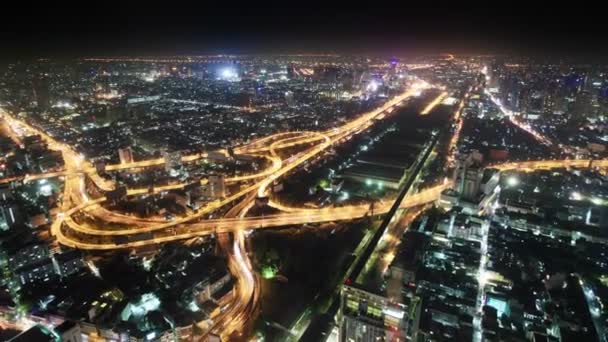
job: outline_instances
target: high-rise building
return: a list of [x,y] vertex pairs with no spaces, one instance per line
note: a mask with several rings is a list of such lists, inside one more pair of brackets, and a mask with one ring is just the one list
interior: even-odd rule
[[466,200],[471,201],[475,201],[477,196],[480,191],[483,174],[483,169],[475,166],[470,167],[466,168],[459,181],[461,185],[461,197]]
[[397,72],[397,69],[399,61],[396,57],[394,57],[390,59],[390,67],[389,74],[391,77],[395,77]]
[[203,187],[203,196],[211,198],[221,198],[225,197],[225,177],[222,175],[210,175],[208,179],[208,183]]
[[294,95],[292,91],[287,91],[285,94],[285,99],[286,103],[289,107],[293,107],[295,106],[295,102]]
[[574,104],[572,108],[572,117],[574,118],[581,119],[591,117],[595,117],[596,109],[593,105],[593,98],[590,93],[586,92],[580,92],[576,97]]
[[181,164],[181,153],[178,151],[174,152],[164,152],[165,168],[166,171],[170,171],[170,170],[178,168]]
[[130,147],[119,148],[118,151],[120,162],[121,164],[125,164],[132,163],[134,160],[132,150]]
[[82,342],[82,331],[80,326],[77,322],[66,320],[54,329],[57,334],[61,337],[61,341],[68,342]]
[[0,207],[0,230],[6,230],[13,227],[23,223],[23,219],[20,213],[19,209],[16,205],[6,204],[2,204]]
[[456,191],[460,194],[460,199],[467,201],[475,202],[481,190],[481,186],[484,170],[480,165],[481,161],[481,156],[478,152],[474,152],[458,161],[454,172],[454,182]]
[[416,339],[421,311],[421,298],[414,296],[406,297],[400,302],[393,299],[358,288],[354,286],[344,285],[341,290],[341,303],[339,315],[340,341],[374,342],[379,341],[411,341]]
[[34,78],[32,82],[32,89],[35,100],[38,108],[45,110],[50,108],[51,104],[50,97],[50,92],[49,83],[47,77],[43,75]]

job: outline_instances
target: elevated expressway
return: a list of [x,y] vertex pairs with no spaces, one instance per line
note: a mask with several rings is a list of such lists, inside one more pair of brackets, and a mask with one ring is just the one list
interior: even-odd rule
[[[104,208],[105,197],[89,199],[83,187],[83,177],[87,174],[101,189],[111,189],[107,181],[96,174],[95,169],[78,154],[65,145],[19,120],[6,116],[10,126],[17,125],[43,137],[51,148],[62,151],[66,164],[66,170],[37,176],[33,174],[25,178],[29,181],[50,176],[66,176],[66,188],[64,192],[63,211],[52,224],[52,232],[60,243],[74,248],[100,250],[134,248],[221,232],[235,231],[292,225],[353,219],[365,216],[369,210],[368,204],[322,209],[309,209],[288,207],[271,201],[270,205],[282,211],[280,214],[261,217],[238,217],[200,220],[210,213],[256,191],[258,196],[264,195],[267,187],[277,179],[317,157],[331,146],[349,138],[373,124],[373,120],[402,102],[427,85],[421,84],[410,89],[381,107],[339,127],[322,132],[283,132],[257,139],[247,145],[235,148],[235,154],[245,154],[269,159],[270,166],[256,174],[243,175],[227,178],[227,183],[246,183],[239,190],[222,200],[212,202],[197,212],[169,222],[159,218],[144,219],[111,211]],[[548,160],[505,163],[493,166],[500,170],[516,169],[521,171],[567,167],[608,167],[608,161],[604,160]],[[434,201],[449,184],[442,184],[422,191],[403,200],[403,207],[414,206]],[[107,165],[105,170],[123,170],[163,165],[165,159],[160,158],[125,164]],[[283,161],[277,154],[278,150],[307,144],[313,146]],[[84,213],[109,224],[102,226],[76,222],[74,215]],[[147,239],[117,243],[111,237],[137,235],[151,232]],[[184,187],[186,182],[154,187],[151,192],[158,193]],[[208,157],[206,152],[181,157],[183,162],[190,162]],[[390,202],[379,202],[374,209],[375,213],[382,214],[390,207]],[[149,188],[128,189],[129,196],[151,193]],[[447,95],[443,93],[430,104],[436,105]],[[129,226],[117,229],[109,227],[117,224]],[[423,111],[429,112],[428,105]]]
[[[241,189],[222,200],[211,203],[196,213],[170,222],[156,218],[143,219],[110,211],[104,208],[105,197],[90,199],[84,187],[84,177],[88,176],[102,190],[113,189],[113,185],[98,175],[94,167],[73,150],[23,122],[4,115],[11,125],[17,125],[43,137],[52,149],[61,150],[65,161],[65,170],[41,175],[31,175],[23,179],[28,181],[50,177],[66,177],[61,212],[52,224],[51,231],[59,243],[75,248],[91,250],[110,250],[142,247],[217,233],[225,252],[229,254],[231,272],[239,279],[235,302],[212,329],[221,333],[224,337],[227,332],[234,331],[244,324],[247,314],[254,311],[258,288],[255,277],[251,271],[251,264],[245,253],[243,232],[247,230],[355,219],[368,215],[371,207],[367,204],[319,209],[310,209],[289,207],[270,201],[272,206],[283,211],[279,214],[260,217],[244,217],[256,195],[264,195],[268,186],[277,179],[297,168],[320,157],[328,148],[345,140],[366,129],[383,115],[427,85],[422,84],[407,91],[378,108],[340,127],[322,132],[284,132],[257,139],[244,146],[234,148],[235,153],[267,158],[271,166],[255,174],[235,176],[227,179],[227,183],[246,183]],[[515,169],[523,171],[567,167],[608,167],[608,160],[543,160],[506,163],[492,166],[502,171]],[[442,191],[452,185],[446,182],[423,190],[405,198],[400,207],[406,208],[432,202],[438,199]],[[164,164],[165,159],[153,159],[126,164],[107,165],[105,170],[114,171],[141,168]],[[239,204],[232,207],[229,217],[199,220],[217,209],[240,200]],[[305,150],[284,160],[279,157],[278,150],[303,145],[313,145]],[[107,223],[103,225],[76,222],[76,215],[89,215]],[[383,201],[374,205],[374,214],[382,214],[388,211],[393,202]],[[153,188],[152,192],[157,193],[183,187],[187,184],[180,183]],[[183,162],[190,162],[209,157],[206,152],[181,157]],[[128,189],[128,196],[149,193],[150,189]],[[119,243],[113,238],[143,235],[145,238],[132,240],[127,239]],[[130,225],[123,228],[110,228],[114,224]],[[222,233],[233,233],[234,239],[225,241],[227,234]]]
[[[260,217],[246,217],[211,219],[191,223],[177,227],[172,235],[160,236],[147,240],[127,242],[122,244],[108,243],[93,243],[72,239],[61,233],[57,235],[61,243],[75,248],[99,250],[134,248],[210,234],[268,228],[292,225],[297,225],[355,219],[369,214],[370,208],[368,204],[326,208],[320,209],[310,209],[289,207],[273,202],[273,206],[283,212],[279,214]],[[69,216],[81,209],[85,209],[88,205],[102,203],[102,198],[74,208],[72,212],[66,213],[65,218],[70,229],[77,233],[99,237],[106,237],[130,235],[161,230],[174,226],[173,222],[164,223],[160,220],[151,222],[157,223],[142,227],[122,229],[102,229],[85,225],[76,224]],[[538,161],[510,162],[491,166],[501,171],[513,170],[526,171],[561,168],[586,168],[591,167],[608,168],[608,160],[540,160]],[[442,191],[451,186],[450,182],[423,189],[423,190],[404,199],[401,207],[406,208],[432,202],[438,199]],[[377,203],[374,208],[374,214],[384,214],[390,207],[393,202],[388,200]]]
[[[223,339],[228,340],[233,332],[242,332],[247,323],[254,317],[258,307],[259,289],[258,279],[252,271],[252,266],[246,254],[243,229],[235,230],[231,227],[240,227],[239,222],[247,219],[243,218],[252,205],[256,195],[263,194],[266,188],[275,180],[285,175],[301,165],[313,161],[334,144],[338,143],[367,128],[373,123],[373,119],[378,118],[386,112],[391,112],[394,107],[417,92],[420,87],[414,87],[389,102],[380,108],[362,116],[342,126],[325,132],[315,133],[283,133],[270,138],[261,138],[244,147],[235,149],[235,153],[249,154],[268,153],[274,161],[272,170],[253,176],[247,179],[262,179],[219,202],[210,204],[199,213],[182,219],[177,222],[166,223],[158,222],[140,228],[153,231],[164,231],[168,228],[173,231],[173,235],[156,237],[148,240],[129,242],[125,246],[137,247],[203,235],[215,231],[218,235],[219,245],[227,255],[231,272],[237,279],[234,301],[220,316],[214,319],[215,324],[211,327],[199,326],[205,331],[210,331],[221,335]],[[107,245],[71,239],[71,233],[84,234],[70,230],[79,228],[95,230],[96,228],[75,224],[72,215],[82,210],[106,210],[99,206],[105,199],[101,198],[82,202],[57,218],[53,224],[51,231],[60,243],[77,248],[90,249],[114,249],[117,245],[111,248]],[[245,197],[241,202],[233,206],[223,219],[215,220],[206,220],[198,223],[201,227],[182,224],[212,211],[231,202],[236,202],[240,197]],[[318,144],[282,161],[277,154],[278,149],[313,143]],[[283,225],[286,221],[278,216],[271,225]],[[300,217],[310,218],[311,214],[305,210],[299,212]],[[366,208],[362,207],[354,210],[365,216]],[[316,219],[322,222],[328,214],[323,213]],[[218,231],[216,222],[222,222],[222,229]],[[123,214],[118,222],[124,223],[126,218]],[[134,226],[129,228],[128,233],[132,234]],[[223,232],[233,232],[233,234],[220,234]],[[130,188],[129,193],[137,191]],[[69,231],[64,235],[64,228]],[[232,243],[228,237],[233,236]],[[345,212],[336,210],[341,214]],[[102,231],[114,231],[106,229]]]
[[[151,219],[141,219],[107,210],[102,205],[107,199],[103,197],[91,199],[85,190],[84,177],[88,177],[103,191],[113,190],[114,185],[96,173],[96,169],[79,154],[66,144],[59,142],[49,135],[21,120],[16,119],[5,113],[2,115],[10,125],[31,134],[38,134],[46,141],[50,149],[61,151],[65,164],[65,170],[46,174],[25,176],[23,180],[28,181],[50,177],[65,177],[65,184],[61,207],[62,211],[53,222],[51,231],[60,243],[73,247],[87,249],[107,249],[107,245],[100,248],[92,248],[93,244],[84,241],[80,242],[68,236],[63,230],[85,234],[100,231],[112,231],[111,235],[119,235],[123,233],[158,232],[172,228],[183,232],[185,223],[202,218],[212,212],[239,199],[248,194],[255,192],[262,193],[274,181],[306,163],[312,162],[330,147],[341,142],[366,129],[373,124],[373,120],[380,118],[387,112],[391,112],[395,107],[421,90],[430,86],[421,81],[416,83],[406,91],[390,100],[382,106],[338,127],[322,132],[283,132],[255,140],[247,145],[235,148],[235,154],[245,154],[269,159],[272,166],[258,173],[227,178],[227,183],[246,183],[239,190],[224,199],[210,203],[199,211],[169,222]],[[133,225],[127,229],[115,231],[108,229],[95,229],[76,223],[72,216],[82,211],[86,212],[104,221],[125,223]],[[142,168],[165,164],[164,158],[153,159],[124,164],[106,165],[105,170],[112,171]],[[304,151],[283,160],[277,155],[277,150],[305,144],[314,145]],[[154,239],[155,243],[180,239],[200,234],[199,229],[195,228],[190,232],[169,236],[162,239]],[[153,188],[152,192],[156,193],[184,187],[187,183],[180,183]],[[209,157],[206,152],[181,157],[183,162],[190,162]],[[128,195],[133,195],[149,193],[151,189],[128,189]],[[141,242],[137,244],[127,244],[135,247],[147,243]]]
[[[170,241],[192,237],[202,234],[195,230],[187,231],[183,224],[202,217],[254,191],[263,192],[266,187],[280,177],[290,172],[305,163],[312,161],[334,144],[338,143],[367,128],[373,124],[373,119],[417,93],[421,87],[426,87],[426,85],[419,85],[394,98],[381,107],[358,118],[344,125],[325,132],[303,135],[299,139],[289,136],[282,140],[275,140],[267,147],[256,146],[242,148],[257,153],[263,150],[268,150],[272,158],[277,158],[276,149],[319,141],[316,145],[281,162],[279,170],[266,171],[262,174],[247,176],[249,179],[258,178],[262,179],[242,189],[222,200],[211,203],[197,212],[170,222],[159,222],[152,224],[148,223],[145,227],[141,227],[137,218],[131,218],[121,217],[121,222],[125,223],[125,219],[139,223],[135,226],[116,231],[107,229],[93,229],[77,223],[72,219],[72,215],[82,210],[86,210],[90,207],[97,208],[104,202],[105,198],[87,201],[68,210],[53,223],[51,231],[57,238],[60,243],[76,248],[91,249],[93,244],[89,242],[75,240],[67,235],[62,228],[64,222],[68,231],[92,235],[93,231],[112,231],[109,235],[121,235],[148,232],[158,232],[174,227],[175,235],[154,238],[155,243]],[[124,245],[134,247],[150,244],[150,242],[138,241]],[[107,244],[99,248],[94,249],[109,249]],[[267,145],[273,139],[264,141]],[[141,191],[143,190],[130,190],[130,192]],[[184,233],[177,234],[178,230]],[[278,160],[274,165],[279,165]]]
[[[51,148],[62,151],[66,164],[66,171],[26,176],[26,181],[48,177],[65,176],[66,180],[62,212],[53,223],[51,230],[60,243],[74,248],[100,250],[132,248],[189,238],[212,233],[353,219],[365,216],[369,210],[369,205],[360,205],[320,209],[309,209],[288,207],[271,201],[270,205],[283,212],[280,214],[262,217],[244,217],[199,220],[215,210],[231,203],[248,194],[257,192],[258,196],[264,195],[268,186],[277,179],[318,156],[329,147],[369,127],[375,118],[392,108],[426,85],[420,85],[409,90],[378,108],[340,127],[322,132],[283,132],[255,140],[247,145],[235,148],[235,153],[267,158],[270,162],[270,167],[255,174],[235,176],[227,179],[227,183],[255,181],[222,200],[212,202],[197,212],[169,222],[158,218],[144,219],[107,210],[102,205],[107,198],[89,199],[83,187],[83,176],[87,174],[101,189],[111,189],[107,181],[96,174],[95,169],[78,154],[65,145],[19,120],[6,116],[8,123],[41,135]],[[608,160],[572,160],[547,160],[506,163],[492,166],[500,170],[516,169],[521,171],[567,167],[608,167]],[[443,184],[422,191],[405,199],[402,206],[414,206],[436,200],[448,184]],[[107,165],[105,170],[122,170],[147,167],[164,164],[164,159],[160,158],[125,164]],[[75,222],[73,215],[84,213],[110,224],[131,225],[120,229]],[[116,244],[103,237],[128,236],[142,233],[153,233],[149,239]],[[277,150],[314,143],[312,147],[285,160],[278,157]],[[185,183],[153,187],[152,194],[185,187]],[[181,157],[183,162],[190,162],[208,157],[206,152]],[[149,188],[128,189],[129,196],[151,193]],[[375,213],[382,214],[391,204],[380,202],[375,208]],[[439,103],[446,96],[443,92],[431,105]],[[424,111],[429,112],[428,105]],[[86,238],[81,240],[77,235]]]

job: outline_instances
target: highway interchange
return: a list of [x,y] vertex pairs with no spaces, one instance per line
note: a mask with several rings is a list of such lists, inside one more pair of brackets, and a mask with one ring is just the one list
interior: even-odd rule
[[[143,220],[107,210],[101,205],[106,201],[106,197],[90,198],[85,185],[85,177],[89,177],[98,188],[105,191],[112,190],[115,186],[97,174],[96,169],[71,147],[58,141],[35,127],[4,112],[0,113],[13,130],[21,135],[39,134],[52,150],[60,151],[64,159],[64,171],[42,175],[26,176],[23,181],[48,177],[64,176],[64,188],[60,212],[52,223],[51,232],[60,244],[81,249],[103,250],[141,247],[208,234],[218,233],[220,245],[227,255],[230,269],[237,280],[234,300],[222,314],[214,319],[215,325],[208,330],[226,338],[235,331],[239,332],[248,321],[256,306],[259,288],[245,249],[244,234],[245,229],[260,227],[277,226],[312,218],[312,213],[307,211],[291,213],[299,218],[268,217],[268,222],[263,219],[252,226],[231,221],[246,222],[252,219],[244,217],[257,195],[262,195],[274,181],[303,165],[313,162],[332,146],[336,145],[373,125],[375,119],[381,118],[403,102],[430,86],[420,80],[406,91],[390,100],[382,106],[343,125],[325,132],[285,132],[256,140],[249,144],[235,149],[235,153],[262,156],[267,155],[271,162],[271,167],[257,174],[227,179],[228,183],[241,182],[245,183],[240,190],[224,199],[210,203],[199,211],[169,222],[154,220]],[[141,234],[142,230],[169,233],[165,235],[145,235],[152,238],[118,244],[106,242],[97,237],[106,235],[110,230],[88,227],[76,222],[72,216],[84,211],[106,221],[105,227],[110,221],[132,224],[122,231],[126,234]],[[105,166],[108,171],[133,169],[165,164],[163,159],[154,159],[126,164]],[[191,223],[228,204],[234,204],[224,218],[214,221],[209,220],[196,223]],[[301,152],[282,161],[275,150],[294,146],[314,144]],[[362,216],[363,210],[354,208],[352,212],[343,211],[334,219],[347,219]],[[89,241],[80,241],[75,237],[84,232],[104,232],[99,235],[88,234]],[[182,157],[182,161],[187,162],[205,158],[206,154],[200,154]],[[314,219],[320,222],[326,221],[333,215],[322,212]],[[128,189],[128,195],[145,194],[149,189]],[[233,231],[232,238],[217,228],[216,221],[226,227],[226,231]],[[154,188],[154,192],[166,191],[170,188]],[[179,188],[187,184],[175,184],[170,187]]]
[[[40,135],[52,150],[61,151],[64,161],[64,170],[35,175],[2,179],[0,183],[18,180],[26,182],[51,177],[64,177],[64,188],[60,212],[52,223],[51,232],[62,245],[85,250],[108,250],[137,248],[217,233],[221,248],[228,256],[230,270],[237,279],[234,301],[208,329],[226,338],[232,333],[241,331],[248,320],[248,316],[256,310],[259,287],[246,251],[244,234],[247,230],[355,219],[369,215],[370,206],[365,204],[319,209],[311,209],[285,206],[271,200],[269,204],[281,213],[260,217],[247,217],[247,213],[254,203],[256,197],[268,195],[269,185],[301,167],[318,161],[328,149],[367,129],[386,114],[422,90],[432,88],[426,82],[418,81],[405,91],[378,108],[338,127],[322,132],[283,132],[255,140],[234,150],[237,155],[246,155],[267,159],[269,167],[257,173],[226,178],[226,184],[239,184],[238,190],[225,198],[211,202],[197,211],[170,221],[159,218],[144,219],[108,210],[104,206],[106,197],[90,198],[85,185],[86,176],[102,191],[114,190],[115,185],[98,174],[96,168],[72,148],[31,125],[4,112],[0,113],[14,132],[21,136],[35,134]],[[608,167],[608,160],[595,161],[571,159],[567,160],[546,160],[519,162],[509,162],[492,166],[502,171],[516,169],[522,171],[568,167]],[[408,208],[436,201],[444,190],[452,185],[447,181],[410,195],[402,202],[401,207]],[[163,157],[125,164],[105,165],[105,171],[114,171],[146,168],[165,164]],[[426,115],[446,98],[447,93],[443,92],[419,114]],[[388,211],[392,204],[390,200],[375,203],[374,214],[382,214]],[[152,193],[160,193],[173,189],[183,188],[187,183],[178,183],[153,188]],[[208,153],[199,153],[182,157],[182,162],[186,163],[208,158]],[[279,151],[302,146],[297,153],[286,158],[281,158]],[[219,209],[227,206],[231,208],[222,218],[206,218]],[[128,189],[128,196],[150,193],[148,188]],[[543,143],[549,143],[543,137],[534,132],[529,133]],[[455,114],[456,119],[460,119],[462,101]],[[461,126],[461,119],[457,124],[456,137]],[[93,220],[81,220],[88,216]],[[227,151],[214,151],[221,154]],[[116,240],[121,236],[127,239]]]

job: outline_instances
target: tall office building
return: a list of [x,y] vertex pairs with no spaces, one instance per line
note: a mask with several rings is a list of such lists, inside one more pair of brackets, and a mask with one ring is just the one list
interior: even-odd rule
[[421,308],[421,299],[416,296],[404,297],[402,302],[352,286],[344,285],[341,290],[341,304],[339,316],[340,332],[340,341],[348,342],[353,341],[360,342],[393,341],[412,341],[416,339],[419,323]]
[[178,168],[181,164],[181,157],[182,159],[181,152],[177,151],[175,152],[164,152],[165,168],[166,171],[170,171],[170,170]]
[[32,89],[35,100],[38,108],[45,110],[50,108],[51,104],[50,97],[50,90],[48,78],[43,75],[41,75],[34,78],[32,82]]
[[590,117],[595,117],[596,113],[596,107],[593,106],[593,98],[590,93],[586,92],[581,92],[577,94],[572,108],[572,117],[578,119],[582,119]]
[[23,224],[23,219],[17,206],[8,203],[0,205],[0,231],[9,229],[17,225]]
[[461,198],[468,201],[476,201],[477,197],[480,192],[481,188],[481,183],[483,175],[483,168],[475,166],[471,166],[466,168],[465,172],[461,175],[461,179],[459,181],[461,185]]
[[290,107],[294,107],[295,105],[294,93],[291,91],[287,91],[285,94],[285,98],[286,104]]
[[395,57],[394,57],[390,59],[390,66],[389,75],[392,77],[396,76],[398,64],[399,64],[399,60]]
[[120,162],[122,164],[132,163],[134,160],[132,151],[130,147],[123,147],[125,148],[120,148],[118,151]]
[[481,186],[484,170],[480,165],[481,163],[481,156],[478,152],[474,152],[462,159],[458,160],[454,173],[454,178],[455,190],[459,193],[462,200],[474,202],[476,201],[481,190]]
[[210,175],[207,184],[203,188],[203,196],[211,198],[222,198],[226,196],[225,187],[225,177],[222,175]]

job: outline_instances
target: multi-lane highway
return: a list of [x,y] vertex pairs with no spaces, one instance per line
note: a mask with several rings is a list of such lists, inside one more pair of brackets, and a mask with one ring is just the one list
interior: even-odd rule
[[[355,219],[368,215],[370,209],[368,204],[319,209],[290,208],[270,200],[270,205],[280,210],[280,214],[258,217],[244,217],[257,195],[262,197],[273,182],[302,166],[319,159],[331,147],[370,127],[375,119],[379,119],[422,89],[429,88],[428,84],[420,82],[382,106],[339,127],[322,132],[284,132],[257,139],[246,145],[234,149],[235,154],[250,155],[268,160],[269,167],[255,174],[243,175],[228,178],[226,182],[241,184],[240,188],[225,198],[212,202],[197,212],[168,222],[159,218],[144,219],[110,211],[103,207],[106,197],[89,198],[83,181],[87,176],[102,190],[111,190],[115,185],[99,176],[95,168],[73,149],[24,122],[3,114],[9,125],[29,134],[38,134],[45,140],[51,149],[61,151],[65,162],[64,170],[45,174],[25,176],[22,180],[29,181],[50,177],[65,177],[65,185],[62,201],[62,211],[54,221],[51,228],[52,233],[60,244],[80,249],[105,250],[135,248],[211,234],[218,234],[221,246],[229,258],[230,270],[238,280],[234,302],[212,329],[226,337],[232,332],[240,330],[247,320],[247,315],[256,310],[258,289],[245,248],[244,231],[255,229]],[[565,167],[608,167],[608,161],[570,160],[541,160],[493,165],[500,170],[532,170]],[[404,198],[401,208],[410,208],[435,201],[450,184],[446,183],[428,188]],[[106,171],[113,171],[152,167],[165,164],[165,160],[161,158],[106,166]],[[225,205],[233,206],[224,218],[199,220]],[[448,93],[442,93],[423,109],[422,115],[427,114],[444,100]],[[210,157],[208,152],[182,156],[182,162],[186,163]],[[382,214],[388,211],[392,204],[391,200],[376,203],[374,214]],[[158,193],[183,187],[184,183],[154,187],[151,192]],[[284,159],[279,155],[278,150],[301,146],[296,154]],[[128,190],[128,196],[149,193],[149,188]],[[455,112],[458,118],[463,107],[462,102]],[[118,241],[115,237],[128,237]],[[81,217],[92,217],[88,221]],[[227,151],[214,151],[221,154]]]
[[442,93],[427,105],[420,113],[422,115],[427,115],[438,105],[448,97],[448,93],[446,92],[442,92]]
[[[530,124],[525,122],[519,118],[519,114],[509,109],[497,98],[486,88],[484,92],[486,95],[509,120],[515,126],[531,135],[535,139],[542,144],[547,146],[551,146],[558,147],[562,151],[568,155],[572,155],[577,151],[573,148],[562,144],[557,144],[546,136],[541,133],[533,128]],[[486,68],[482,68],[480,72],[488,77]]]
[[[416,93],[421,89],[429,86],[423,83],[418,83],[409,90],[389,101],[385,105],[362,116],[342,126],[323,133],[301,134],[299,142],[292,135],[282,140],[271,139],[263,140],[266,144],[271,141],[269,148],[272,157],[277,158],[274,149],[286,146],[294,146],[298,144],[309,143],[316,140],[321,142],[295,156],[284,161],[274,159],[272,168],[257,175],[245,176],[241,179],[263,178],[259,181],[248,186],[220,201],[213,202],[197,212],[170,222],[159,223],[145,227],[147,232],[165,230],[202,217],[215,210],[222,207],[255,190],[264,189],[275,180],[297,168],[302,164],[310,161],[331,146],[365,129],[373,123],[372,119],[399,104]],[[53,234],[57,235],[60,242],[64,242],[68,245],[74,246],[78,243],[66,243],[70,239],[62,231],[63,222],[67,223],[66,228],[76,231],[87,229],[79,226],[70,216],[90,206],[98,208],[103,199],[85,202],[84,206],[80,203],[65,211],[63,215],[54,222],[52,229]],[[176,239],[177,235],[162,237],[155,241],[168,241]],[[139,229],[139,226],[124,229],[134,233],[133,229]],[[85,248],[90,243],[84,243],[81,248]],[[132,190],[134,194],[143,190]],[[184,238],[193,235],[189,232]],[[158,163],[156,159],[151,163]]]
[[[91,172],[81,165],[85,163],[80,156],[64,145],[25,124],[25,128],[43,136],[52,147],[61,151],[66,159],[66,171],[62,173],[66,180],[66,189],[64,193],[64,213],[54,222],[52,230],[60,242],[70,246],[85,249],[105,249],[130,248],[188,238],[194,236],[208,234],[214,231],[234,231],[296,224],[332,221],[350,219],[364,216],[368,210],[367,205],[353,206],[318,210],[286,207],[272,201],[270,205],[283,211],[283,213],[262,218],[225,218],[185,224],[258,189],[258,195],[263,195],[269,184],[317,155],[328,147],[368,126],[371,119],[408,97],[412,92],[407,92],[384,106],[361,117],[339,128],[322,133],[302,132],[281,133],[254,141],[251,146],[240,147],[239,151],[254,151],[259,154],[264,150],[269,152],[272,166],[258,174],[242,176],[227,180],[231,182],[263,178],[259,181],[248,186],[223,200],[212,203],[197,213],[169,222],[159,219],[143,219],[109,211],[101,205],[106,198],[89,199],[83,188],[83,174]],[[561,167],[590,167],[590,160],[549,160],[508,163],[493,166],[501,170],[513,169],[526,170],[546,169]],[[127,227],[118,229],[102,228],[83,222],[79,223],[71,216],[80,212],[84,212],[104,222],[127,224]],[[405,205],[416,205],[435,200],[446,186],[442,185],[424,191],[404,201]],[[291,161],[283,161],[276,154],[275,149],[318,142]],[[112,236],[131,235],[152,232],[162,232],[147,240],[126,242],[118,244],[103,236]],[[156,193],[182,187],[183,183],[154,188]],[[147,193],[149,189],[130,189],[127,194],[132,195]],[[608,161],[593,161],[593,166],[608,167]],[[381,213],[389,204],[380,203],[375,211]],[[194,160],[203,154],[184,156],[184,161]],[[436,99],[429,105],[436,105],[441,102]],[[159,160],[152,160],[149,165],[154,165]],[[94,242],[86,240],[93,237]],[[442,93],[438,98],[445,97]],[[66,201],[72,205],[65,205]]]
[[[65,184],[61,207],[62,211],[53,222],[51,231],[59,243],[79,249],[98,249],[133,248],[212,233],[233,232],[232,247],[226,238],[227,234],[220,234],[221,245],[228,253],[231,272],[239,279],[234,304],[214,329],[224,334],[237,330],[247,321],[248,313],[255,309],[257,289],[249,260],[246,256],[243,233],[252,219],[243,217],[257,195],[263,195],[271,183],[298,168],[319,159],[327,149],[370,127],[375,119],[380,119],[410,97],[430,86],[421,81],[416,83],[408,90],[388,101],[384,105],[361,116],[343,125],[324,132],[286,132],[255,140],[249,145],[236,148],[235,153],[259,156],[270,159],[271,167],[256,174],[234,177],[226,181],[244,183],[241,189],[221,200],[212,202],[197,212],[170,222],[163,222],[155,220],[142,220],[122,214],[113,213],[102,207],[105,197],[90,199],[85,187],[84,177],[89,176],[99,188],[106,191],[114,189],[114,185],[99,176],[95,168],[73,149],[27,123],[2,113],[8,123],[30,134],[38,134],[46,141],[50,149],[61,151],[65,162],[65,170],[57,172],[24,177],[24,181],[49,177],[65,177]],[[293,213],[294,217],[268,217],[252,224],[267,227],[303,222],[318,222],[347,219],[365,215],[366,209],[362,207],[348,210],[335,210],[334,214],[322,212],[314,217],[307,211]],[[76,221],[75,216],[86,214],[105,221],[131,222],[127,228],[114,230],[101,228],[94,224]],[[145,168],[165,164],[164,158],[158,158],[115,165],[107,165],[104,170],[111,171]],[[241,198],[245,198],[230,210],[228,217],[217,220],[206,220],[193,224],[187,224]],[[279,157],[277,150],[301,145],[307,148],[284,160]],[[120,244],[108,237],[147,233],[144,239],[123,240]],[[207,152],[182,157],[182,162],[189,162],[209,157]],[[180,187],[186,184],[175,184],[157,188],[153,192],[160,192]],[[128,195],[146,193],[149,189],[129,189]],[[246,184],[253,179],[253,184]]]

